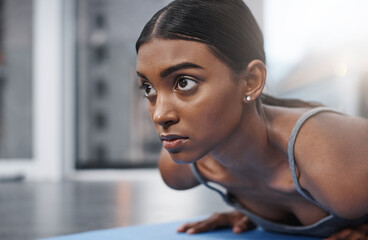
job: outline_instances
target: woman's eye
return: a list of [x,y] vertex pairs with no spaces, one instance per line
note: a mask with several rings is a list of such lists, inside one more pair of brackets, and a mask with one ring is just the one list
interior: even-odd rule
[[193,80],[185,77],[181,77],[183,78],[179,78],[179,80],[178,80],[176,88],[182,91],[186,91],[190,90],[196,86],[197,85],[196,81]]
[[142,83],[140,86],[141,89],[143,89],[145,96],[145,97],[149,97],[155,94],[156,94],[156,90],[157,89],[153,88],[153,86],[147,83]]

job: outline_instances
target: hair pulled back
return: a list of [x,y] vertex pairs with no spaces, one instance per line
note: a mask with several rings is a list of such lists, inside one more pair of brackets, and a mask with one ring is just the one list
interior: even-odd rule
[[[165,39],[178,39],[201,42],[207,45],[210,51],[236,73],[239,73],[244,70],[252,60],[260,60],[266,64],[263,35],[252,13],[242,0],[175,0],[160,10],[147,22],[140,35],[136,43],[136,50],[138,54],[140,46],[154,38]],[[318,103],[307,102],[295,99],[286,99],[276,98],[263,93],[256,102],[270,105],[292,107],[311,107],[322,106]]]
[[155,14],[147,23],[141,33],[136,43],[137,53],[141,45],[154,38],[169,39],[179,39],[195,41],[203,43],[207,45],[212,53],[225,63],[231,69],[236,73],[244,70],[251,61],[257,59],[265,62],[264,46],[262,33],[254,17],[248,8],[242,0],[175,0]]

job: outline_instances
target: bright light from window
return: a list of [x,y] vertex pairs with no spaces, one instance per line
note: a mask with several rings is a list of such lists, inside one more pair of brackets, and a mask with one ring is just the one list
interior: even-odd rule
[[[266,53],[268,62],[272,71],[272,79],[277,81],[289,70],[286,70],[298,62],[307,54],[313,52],[323,52],[346,47],[351,47],[355,45],[363,45],[367,47],[368,39],[368,1],[361,0],[264,0],[264,29]],[[338,74],[342,74],[342,68],[341,67]]]

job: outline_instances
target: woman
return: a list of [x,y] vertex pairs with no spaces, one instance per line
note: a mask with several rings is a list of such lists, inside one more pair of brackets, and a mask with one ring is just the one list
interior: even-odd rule
[[[149,111],[163,145],[159,161],[160,172],[166,184],[175,189],[189,189],[202,183],[221,194],[226,202],[235,208],[235,212],[216,214],[206,220],[180,226],[179,232],[196,233],[230,225],[237,234],[258,225],[267,230],[285,233],[344,239],[368,239],[368,148],[368,121],[361,118],[351,117],[318,105],[295,100],[281,100],[262,94],[266,79],[265,58],[262,33],[250,11],[241,0],[177,0],[157,12],[145,26],[136,44],[139,83],[147,98]],[[209,183],[216,183],[226,189],[226,194]]]

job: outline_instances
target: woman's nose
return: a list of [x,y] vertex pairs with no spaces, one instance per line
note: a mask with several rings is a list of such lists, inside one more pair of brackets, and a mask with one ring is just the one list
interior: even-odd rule
[[168,100],[164,100],[166,99],[162,97],[158,97],[156,102],[154,111],[152,117],[153,122],[161,126],[165,129],[178,122],[179,118],[176,111],[174,105]]

